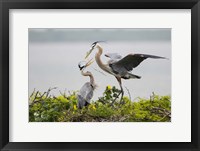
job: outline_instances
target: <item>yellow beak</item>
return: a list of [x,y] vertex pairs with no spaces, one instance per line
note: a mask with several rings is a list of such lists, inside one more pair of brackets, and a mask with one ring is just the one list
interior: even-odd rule
[[85,57],[85,59],[90,55],[93,50],[94,49],[90,49],[89,52],[88,51]]
[[94,61],[92,60],[94,59],[91,59],[86,63],[86,67],[90,66]]

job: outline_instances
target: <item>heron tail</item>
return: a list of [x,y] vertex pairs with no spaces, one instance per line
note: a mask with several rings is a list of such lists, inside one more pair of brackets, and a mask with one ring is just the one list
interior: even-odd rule
[[129,73],[128,73],[123,77],[121,78],[126,79],[132,79],[130,78],[135,79],[140,79],[142,77],[140,76]]

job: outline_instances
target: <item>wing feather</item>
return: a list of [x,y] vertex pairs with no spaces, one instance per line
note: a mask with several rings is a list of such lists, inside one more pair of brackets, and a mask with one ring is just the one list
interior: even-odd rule
[[122,57],[122,56],[116,53],[109,53],[105,54],[105,56],[113,60],[121,59]]
[[111,59],[108,61],[108,64],[114,63],[118,61],[122,58],[122,56],[116,53],[109,53],[104,55],[109,58]]
[[90,83],[91,82],[86,82],[82,87],[79,92],[78,95],[79,95],[83,98],[81,99],[85,99],[84,100],[89,102],[93,95],[93,90],[94,90]]
[[144,60],[148,58],[159,59],[166,59],[166,58],[158,56],[151,55],[145,54],[130,54],[126,56],[120,60],[111,64],[110,67],[116,72],[121,73],[125,72],[130,71],[134,68],[135,68]]

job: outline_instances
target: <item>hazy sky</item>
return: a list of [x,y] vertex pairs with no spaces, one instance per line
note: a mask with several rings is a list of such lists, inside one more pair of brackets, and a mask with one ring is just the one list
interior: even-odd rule
[[[135,79],[123,80],[125,95],[129,96],[125,88],[129,89],[132,100],[138,97],[144,97],[148,98],[154,92],[160,95],[171,95],[171,29],[29,29],[29,94],[35,89],[44,92],[50,87],[59,87],[51,92],[53,93],[51,94],[58,95],[60,91],[78,91],[84,83],[89,81],[89,78],[82,76],[78,67],[78,63],[84,59],[86,53],[94,41],[103,40],[107,42],[101,44],[104,50],[104,53],[118,53],[123,56],[132,53],[141,53],[161,56],[169,58],[168,60],[164,59],[148,59],[144,61],[136,68],[131,72],[142,77],[141,79]],[[119,87],[117,81],[113,76],[106,73],[99,68],[95,61],[87,70],[93,73],[95,81],[98,86],[94,93],[94,100],[101,96],[107,85]],[[109,60],[102,54],[102,60],[105,62]],[[93,58],[97,50],[94,51],[89,58]]]

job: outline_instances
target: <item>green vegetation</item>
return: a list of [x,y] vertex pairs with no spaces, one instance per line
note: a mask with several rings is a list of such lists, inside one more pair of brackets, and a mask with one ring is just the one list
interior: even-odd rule
[[47,92],[41,93],[38,91],[32,93],[29,99],[29,121],[32,122],[171,122],[171,100],[170,96],[159,96],[154,94],[148,99],[138,98],[138,100],[134,102],[127,97],[123,97],[122,103],[120,102],[118,96],[119,90],[114,87],[108,86],[103,94],[103,96],[98,99],[82,109],[77,109],[77,99],[75,91],[70,95],[62,94],[56,97],[50,95],[51,88]]

